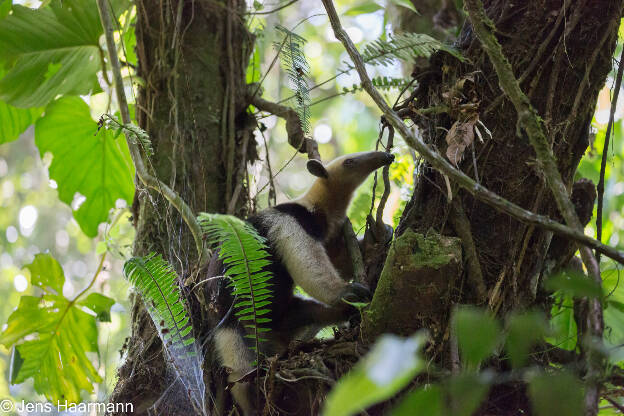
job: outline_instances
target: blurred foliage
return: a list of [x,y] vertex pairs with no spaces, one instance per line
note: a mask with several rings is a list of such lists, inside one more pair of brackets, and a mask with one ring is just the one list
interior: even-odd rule
[[[546,318],[534,312],[510,315],[507,320],[506,330],[502,331],[503,325],[487,311],[473,307],[460,307],[454,311],[452,319],[452,335],[457,341],[457,345],[461,358],[458,363],[461,368],[454,368],[452,373],[435,368],[436,364],[430,363],[426,368],[412,364],[424,360],[418,348],[398,354],[399,346],[408,344],[412,338],[402,341],[395,337],[382,337],[371,350],[333,389],[328,397],[324,416],[354,415],[364,411],[378,401],[398,394],[402,396],[389,414],[393,416],[421,415],[434,416],[470,416],[477,411],[485,399],[490,389],[497,385],[513,388],[513,383],[528,382],[528,392],[532,410],[539,416],[564,415],[584,415],[584,400],[581,380],[570,371],[564,368],[539,369],[532,366],[523,366],[535,345],[541,340],[540,333],[548,331]],[[499,347],[503,342],[516,368],[508,372],[496,371],[488,367],[491,360],[504,358]],[[426,370],[435,383],[429,383],[401,393],[419,371]],[[373,380],[384,380],[383,387],[373,384]],[[421,334],[418,339],[421,345],[424,341]]]
[[358,413],[376,403],[389,398],[406,386],[416,374],[424,369],[424,361],[419,351],[422,347],[426,338],[424,334],[418,334],[405,340],[393,335],[386,335],[381,337],[366,356],[344,377],[338,383],[326,399],[324,414],[330,416],[346,416]]

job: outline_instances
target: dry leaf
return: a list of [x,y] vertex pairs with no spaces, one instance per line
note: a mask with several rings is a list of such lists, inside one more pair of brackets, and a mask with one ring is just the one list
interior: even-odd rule
[[475,134],[475,124],[478,119],[472,118],[465,121],[456,121],[446,135],[446,141],[448,145],[446,153],[447,158],[455,165],[458,166],[459,162],[462,160],[464,151],[466,147],[473,143]]

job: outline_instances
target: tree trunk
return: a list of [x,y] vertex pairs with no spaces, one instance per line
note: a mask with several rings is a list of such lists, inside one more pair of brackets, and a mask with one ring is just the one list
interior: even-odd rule
[[[495,24],[497,37],[522,87],[541,117],[560,171],[584,226],[590,220],[596,191],[592,183],[584,180],[573,183],[577,167],[588,146],[590,126],[598,95],[610,70],[622,9],[622,1],[593,2],[484,0],[487,13]],[[523,224],[479,201],[446,181],[444,177],[424,164],[413,195],[404,212],[397,232],[399,236],[409,229],[423,233],[437,232],[443,235],[460,237],[464,250],[464,272],[459,276],[445,276],[450,295],[444,298],[445,306],[432,309],[431,315],[419,314],[416,318],[434,337],[433,347],[428,351],[446,368],[452,368],[453,354],[449,340],[449,317],[455,304],[477,304],[488,308],[502,318],[513,309],[538,308],[549,314],[550,298],[541,286],[545,275],[567,265],[576,250],[576,245],[533,226]],[[446,104],[452,111],[432,117],[411,116],[426,141],[452,160],[456,159],[460,169],[487,188],[524,208],[562,221],[551,193],[544,181],[527,136],[516,128],[518,114],[499,88],[496,73],[467,20],[457,44],[468,61],[462,63],[442,53],[433,56],[428,67],[414,70],[420,84],[412,102],[417,110]],[[481,408],[496,414],[510,414],[523,407],[530,412],[523,390],[515,386],[492,389],[488,403]],[[491,131],[491,138],[477,122],[483,141],[476,135],[465,149],[451,148],[448,139],[458,132],[452,129],[464,123],[471,126],[477,118]],[[485,283],[485,296],[480,296],[477,283],[481,279]],[[418,300],[426,305],[440,298]],[[498,395],[508,395],[509,400],[500,400]],[[405,327],[413,328],[414,322],[405,323]],[[397,292],[401,297],[410,292]]]
[[[232,204],[231,214],[244,215],[247,208],[247,194],[241,174],[241,164],[255,158],[255,144],[251,135],[252,127],[246,120],[246,90],[245,73],[253,41],[242,20],[246,2],[241,0],[215,1],[210,2],[137,0],[137,38],[138,74],[143,81],[136,107],[138,124],[149,133],[155,153],[146,164],[151,173],[177,191],[194,212],[226,212]],[[191,306],[194,324],[198,333],[215,326],[201,291],[190,293],[188,289],[203,276],[192,236],[176,210],[156,193],[138,186],[132,210],[137,233],[134,250],[136,256],[155,252],[160,253],[174,265]],[[175,392],[173,375],[167,374],[160,340],[140,299],[134,296],[132,310],[132,333],[126,345],[124,365],[119,369],[119,379],[111,399],[115,402],[132,402],[136,414],[145,414],[149,408],[160,414],[191,414],[185,403],[174,395],[162,395],[168,389]],[[224,385],[218,377],[222,371],[215,365],[214,377],[207,371],[206,381]],[[213,362],[207,355],[206,368]],[[246,147],[247,155],[241,154]]]
[[[588,135],[598,93],[611,69],[611,58],[616,44],[622,1],[600,2],[529,1],[520,3],[493,0],[484,2],[488,13],[496,25],[499,40],[523,88],[542,118],[563,178],[571,190],[576,168],[588,145]],[[516,130],[517,113],[498,88],[496,73],[467,23],[460,37],[459,46],[470,63],[462,63],[441,53],[433,58],[414,100],[422,108],[443,104],[464,106],[464,113],[443,114],[432,118],[413,116],[426,141],[445,153],[449,147],[446,141],[447,132],[458,119],[461,123],[477,116],[491,132],[490,138],[482,127],[483,143],[475,135],[473,143],[465,148],[459,167],[487,188],[524,208],[560,219],[553,199],[535,163],[535,154],[525,134]],[[487,304],[501,315],[516,307],[525,308],[544,301],[540,288],[540,280],[549,247],[551,255],[563,256],[556,248],[564,242],[555,237],[549,245],[551,235],[539,229],[522,224],[476,200],[465,191],[454,189],[454,203],[450,204],[445,178],[425,165],[413,196],[404,213],[398,234],[409,228],[422,232],[433,229],[445,235],[462,237],[464,245],[472,245],[461,235],[459,221],[467,219],[478,261],[488,291]],[[474,286],[461,278],[454,302],[479,303]],[[577,203],[582,219],[589,220],[582,200]],[[471,104],[477,104],[478,111],[471,111]]]

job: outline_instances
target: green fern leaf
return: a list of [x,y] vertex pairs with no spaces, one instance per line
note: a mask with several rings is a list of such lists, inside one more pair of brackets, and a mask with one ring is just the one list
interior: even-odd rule
[[180,295],[180,291],[177,285],[177,276],[171,265],[153,252],[145,257],[133,257],[124,264],[124,274],[129,281],[141,294],[154,321],[166,344],[176,346],[180,344],[185,345],[191,345],[195,341],[191,334],[192,327]]
[[274,45],[277,50],[283,67],[288,77],[290,86],[295,94],[294,96],[296,103],[295,109],[299,117],[302,129],[307,135],[310,130],[310,101],[309,90],[307,80],[309,76],[310,67],[304,54],[303,48],[306,41],[304,38],[292,32],[281,25],[277,25],[275,29],[284,35],[283,41],[274,43]]
[[198,347],[192,334],[192,325],[177,283],[178,278],[172,266],[159,255],[152,253],[144,257],[133,257],[124,264],[124,275],[128,280],[139,292],[165,346],[165,350],[171,358],[171,362],[185,388],[191,402],[197,409],[204,409],[204,398],[205,388],[203,380],[202,363],[202,354],[198,354]]
[[229,285],[232,289],[235,300],[235,314],[240,322],[254,333],[246,337],[257,340],[254,348],[258,354],[260,342],[264,340],[259,333],[266,333],[270,329],[265,326],[272,321],[267,316],[271,310],[272,297],[271,280],[274,275],[264,267],[270,264],[268,249],[265,239],[249,224],[236,217],[228,215],[201,213],[198,220],[210,244],[220,248],[219,255],[226,267],[225,275],[230,279]]
[[390,40],[378,39],[367,45],[362,52],[363,61],[369,64],[386,66],[392,64],[397,59],[405,61],[410,61],[418,57],[423,57],[428,58],[431,54],[437,50],[443,50],[447,52],[461,60],[464,60],[460,53],[456,50],[425,34],[412,33],[408,33],[395,34]]

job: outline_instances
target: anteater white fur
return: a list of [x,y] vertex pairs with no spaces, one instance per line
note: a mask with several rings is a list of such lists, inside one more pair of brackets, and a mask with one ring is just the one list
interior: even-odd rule
[[[286,299],[272,299],[275,308],[288,306],[288,310],[272,322],[274,331],[262,335],[270,340],[261,346],[262,352],[269,354],[282,353],[290,341],[302,334],[313,336],[320,327],[346,320],[349,310],[341,300],[345,296],[356,294],[357,284],[347,283],[351,276],[340,276],[327,251],[326,244],[340,233],[346,217],[346,212],[354,191],[376,169],[392,162],[393,156],[384,152],[362,152],[339,157],[326,165],[314,160],[308,161],[307,168],[317,178],[305,195],[291,202],[305,209],[303,218],[322,218],[322,230],[318,229],[318,223],[302,224],[302,217],[279,209],[280,206],[266,209],[254,217],[257,225],[261,225],[275,257],[285,268],[289,276],[284,280],[277,279],[275,284],[296,284],[317,301],[298,298],[289,290]],[[246,345],[240,325],[232,327],[219,328],[215,333],[216,350],[224,366],[230,369],[229,381],[233,383],[251,370],[254,356]],[[250,383],[235,383],[232,392],[235,400],[246,415],[255,414],[253,397],[250,393]],[[319,238],[317,231],[325,237]]]

